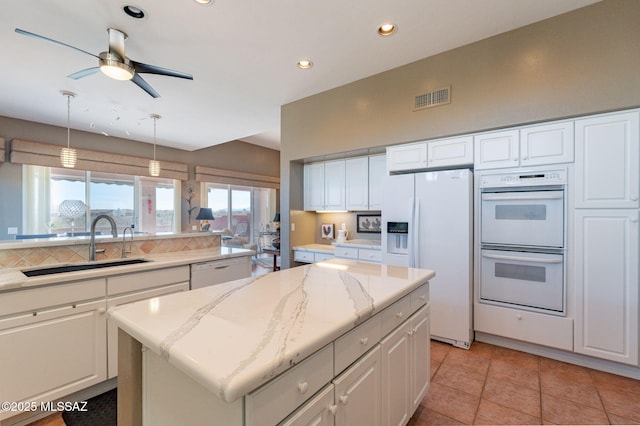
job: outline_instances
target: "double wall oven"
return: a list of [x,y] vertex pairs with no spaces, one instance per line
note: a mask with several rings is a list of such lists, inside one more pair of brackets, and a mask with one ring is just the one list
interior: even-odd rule
[[479,296],[480,302],[557,315],[566,315],[565,271],[566,267],[566,197],[567,169],[538,171],[522,171],[480,175],[480,233]]

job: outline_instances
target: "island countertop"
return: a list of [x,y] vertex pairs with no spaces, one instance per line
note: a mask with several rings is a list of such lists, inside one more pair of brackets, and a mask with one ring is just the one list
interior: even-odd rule
[[291,367],[425,283],[435,275],[433,271],[337,259],[284,270],[266,275],[239,280],[112,308],[109,312],[111,320],[140,343],[226,402],[233,402]]

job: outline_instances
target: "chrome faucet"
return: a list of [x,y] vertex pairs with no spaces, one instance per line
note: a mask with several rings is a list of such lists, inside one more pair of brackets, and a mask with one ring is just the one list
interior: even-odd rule
[[[134,233],[133,228],[131,227],[125,227],[123,231],[122,252],[121,256],[122,258],[126,258],[127,253],[131,253],[132,251],[132,244]],[[125,247],[126,238],[126,234],[127,230],[130,230],[131,233],[131,237],[130,244],[128,252]]]
[[97,222],[101,219],[106,219],[110,222],[112,234],[114,238],[117,238],[117,226],[114,219],[110,216],[105,214],[100,214],[92,221],[90,235],[91,239],[90,246],[89,261],[95,261],[96,259],[95,231],[96,226]]

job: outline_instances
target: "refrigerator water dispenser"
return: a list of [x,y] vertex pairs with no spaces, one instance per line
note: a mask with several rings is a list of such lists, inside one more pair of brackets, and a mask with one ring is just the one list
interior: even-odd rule
[[387,252],[393,254],[408,254],[408,222],[387,222]]

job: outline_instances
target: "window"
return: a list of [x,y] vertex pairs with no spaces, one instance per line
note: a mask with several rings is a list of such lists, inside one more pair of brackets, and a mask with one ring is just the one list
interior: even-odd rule
[[211,208],[215,219],[212,223],[211,229],[221,231],[228,228],[237,237],[245,237],[249,241],[257,242],[261,231],[265,231],[272,220],[276,210],[276,193],[275,189],[248,187],[221,184],[207,183],[207,206]]
[[[44,214],[26,214],[24,227],[25,233],[53,233],[64,236],[85,235],[90,231],[90,224],[99,214],[106,214],[114,218],[120,233],[125,227],[134,225],[135,231],[148,233],[175,232],[180,229],[175,211],[179,211],[179,181],[168,179],[129,175],[35,166],[24,166],[26,193],[25,211],[28,213],[30,205],[49,205]],[[96,231],[103,234],[111,234],[110,224],[105,220],[97,222]]]

